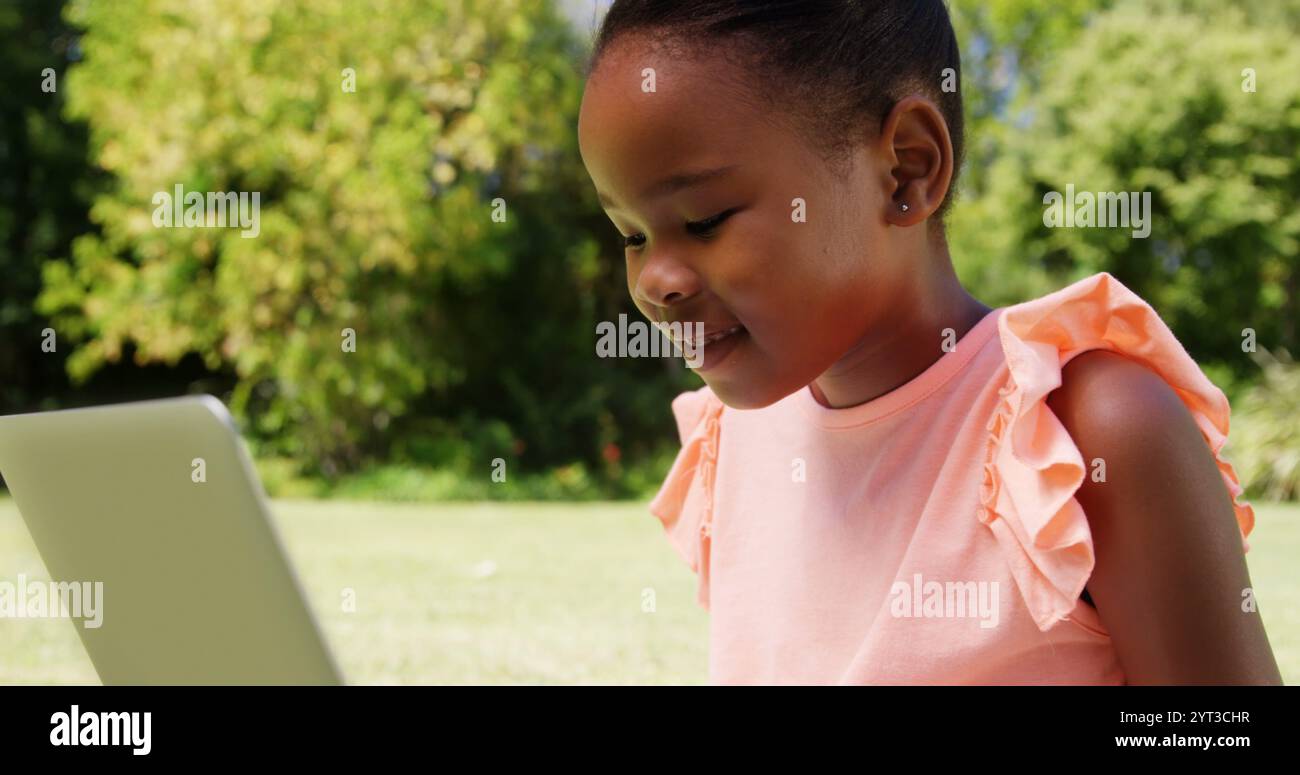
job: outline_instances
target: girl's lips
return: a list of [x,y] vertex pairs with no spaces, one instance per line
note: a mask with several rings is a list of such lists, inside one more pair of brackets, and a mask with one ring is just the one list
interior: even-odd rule
[[738,324],[727,328],[716,330],[712,332],[705,333],[697,343],[695,338],[688,335],[683,338],[683,344],[686,346],[700,346],[707,345],[720,340],[743,329],[743,326]]
[[704,336],[700,347],[687,351],[687,366],[697,372],[706,372],[714,369],[724,362],[731,353],[746,339],[748,332],[743,326],[738,325]]

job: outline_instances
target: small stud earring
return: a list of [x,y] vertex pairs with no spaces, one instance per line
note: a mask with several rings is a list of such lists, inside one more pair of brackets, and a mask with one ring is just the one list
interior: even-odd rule
[[909,209],[908,205],[905,203],[900,203],[899,207],[902,212],[907,212]]

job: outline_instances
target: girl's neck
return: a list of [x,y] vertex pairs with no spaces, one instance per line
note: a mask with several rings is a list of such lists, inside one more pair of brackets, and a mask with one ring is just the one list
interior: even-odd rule
[[[891,319],[890,331],[870,331],[839,360],[809,386],[818,402],[830,408],[845,408],[865,403],[892,391],[918,376],[945,354],[944,345],[960,339],[992,310],[970,295],[960,283],[948,261],[941,261],[944,271],[933,273],[924,287],[920,289],[919,302],[906,305]],[[953,329],[954,335],[944,336],[944,329]]]

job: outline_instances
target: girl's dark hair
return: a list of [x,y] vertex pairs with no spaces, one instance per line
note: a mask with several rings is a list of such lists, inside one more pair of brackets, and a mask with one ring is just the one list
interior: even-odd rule
[[789,111],[788,100],[794,99],[798,109],[788,113],[826,160],[837,168],[855,143],[860,141],[864,118],[878,127],[899,98],[918,92],[935,101],[946,120],[954,150],[954,175],[938,214],[941,219],[952,201],[963,152],[963,124],[958,43],[943,0],[614,0],[596,36],[587,70],[589,76],[611,43],[629,33],[639,33],[662,48],[685,55],[692,44],[710,46],[721,41],[738,44],[734,51],[719,45],[718,52],[754,69],[761,79],[750,83],[772,83],[776,88],[750,88],[775,109]]

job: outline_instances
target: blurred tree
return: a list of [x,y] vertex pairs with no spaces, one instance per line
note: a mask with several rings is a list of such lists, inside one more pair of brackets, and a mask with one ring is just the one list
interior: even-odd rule
[[[231,405],[275,451],[318,463],[326,474],[353,467],[372,454],[446,459],[459,441],[507,458],[527,450],[538,465],[576,458],[599,461],[602,448],[623,438],[668,439],[672,430],[660,389],[653,412],[623,401],[619,384],[665,385],[681,377],[657,364],[601,362],[594,358],[595,322],[625,307],[620,264],[599,259],[614,232],[601,219],[575,149],[581,49],[551,3],[528,0],[457,1],[237,0],[215,4],[167,0],[124,0],[115,3],[75,2],[68,17],[84,30],[84,61],[69,74],[70,115],[90,122],[95,159],[115,180],[91,210],[99,232],[76,241],[70,260],[47,263],[40,309],[56,319],[60,333],[83,343],[68,362],[72,376],[83,379],[133,346],[137,363],[174,363],[187,353],[198,353],[210,369],[232,367],[238,378]],[[260,192],[260,236],[244,239],[238,229],[154,227],[155,193],[183,190]],[[344,352],[344,329],[355,330],[355,352]]]
[[962,81],[967,139],[966,164],[961,184],[976,193],[982,192],[987,169],[1001,153],[1014,123],[1031,109],[1033,98],[1041,87],[1040,74],[1056,53],[1068,47],[1096,13],[1111,6],[1113,0],[1064,0],[1049,5],[1033,0],[950,0],[950,13],[962,53]]
[[995,305],[1015,303],[1050,292],[1057,283],[1032,256],[1021,255],[1013,233],[988,227],[1002,215],[988,211],[1002,206],[1002,192],[991,188],[1005,183],[1007,177],[993,174],[1016,150],[1017,130],[1033,118],[1045,69],[1061,51],[1068,49],[1094,16],[1113,5],[1112,0],[1067,0],[1047,6],[1037,0],[951,0],[950,12],[961,50],[966,149],[956,202],[947,220],[947,233],[955,266],[964,283],[984,302]]
[[5,74],[6,87],[0,90],[0,376],[0,407],[8,411],[52,406],[56,386],[62,385],[64,351],[43,352],[41,332],[49,322],[32,307],[40,288],[40,262],[53,256],[66,255],[72,238],[91,227],[86,214],[92,182],[86,169],[87,139],[84,125],[61,122],[65,92],[65,71],[70,59],[77,55],[75,32],[61,20],[61,4],[47,0],[22,0],[0,4],[0,68]]
[[[1295,349],[1300,251],[1300,214],[1293,205],[1300,191],[1300,78],[1300,52],[1294,47],[1293,3],[1266,13],[1187,0],[1125,5],[1096,14],[1070,45],[1046,66],[1024,122],[1014,122],[999,158],[990,165],[984,190],[953,217],[953,231],[961,231],[967,271],[976,266],[976,283],[997,297],[1001,288],[1034,284],[1058,287],[1061,282],[1098,271],[1110,271],[1158,308],[1191,353],[1204,362],[1225,362],[1239,373],[1255,368],[1242,346],[1244,328],[1254,329],[1260,347]],[[1151,191],[1152,229],[1148,239],[1133,239],[1129,229],[1046,228],[1043,221],[1045,192],[1065,192],[1068,183],[1080,191]],[[1247,67],[1255,71],[1254,91],[1247,91]]]

